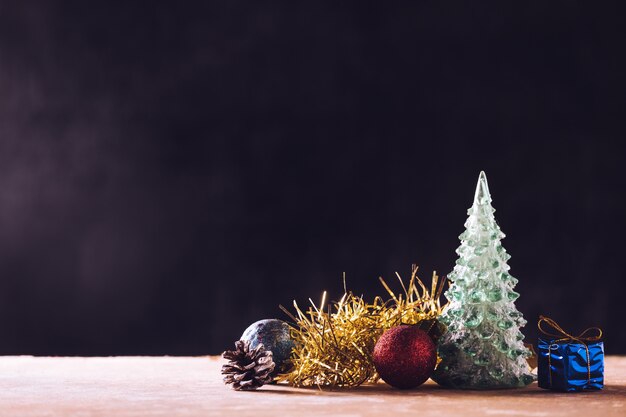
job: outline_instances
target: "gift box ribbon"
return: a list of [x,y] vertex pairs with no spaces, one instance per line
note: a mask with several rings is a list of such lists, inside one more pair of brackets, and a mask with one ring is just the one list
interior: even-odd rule
[[[538,329],[545,335],[553,338],[552,343],[557,343],[567,341],[575,341],[585,346],[588,376],[587,382],[589,382],[591,378],[590,361],[589,349],[587,345],[588,342],[592,342],[599,341],[602,336],[602,330],[597,327],[589,327],[577,336],[573,336],[562,329],[553,319],[540,315],[538,323]],[[552,385],[552,377],[551,354],[548,352],[548,364],[550,381],[550,385]],[[542,326],[544,324],[552,328],[552,331],[546,331]],[[594,331],[596,335],[591,335]]]

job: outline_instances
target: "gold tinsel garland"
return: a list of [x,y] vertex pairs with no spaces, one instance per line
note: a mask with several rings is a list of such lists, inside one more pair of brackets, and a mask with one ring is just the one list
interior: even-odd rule
[[295,343],[295,347],[292,352],[292,370],[288,373],[279,376],[278,381],[285,381],[294,386],[303,387],[313,386],[322,387],[354,387],[367,382],[376,382],[379,378],[372,361],[371,354],[378,339],[385,330],[400,324],[418,324],[435,339],[441,334],[442,328],[437,319],[444,307],[440,305],[440,297],[444,289],[445,279],[440,281],[438,276],[434,272],[430,292],[417,275],[417,266],[413,265],[409,284],[406,288],[401,277],[396,273],[404,292],[396,296],[384,280],[380,278],[382,284],[391,297],[385,301],[380,296],[376,296],[372,303],[367,303],[364,299],[346,290],[344,281],[344,296],[337,302],[329,303],[325,310],[326,293],[324,291],[319,309],[309,298],[311,305],[304,313],[294,300],[295,316],[281,305],[281,309],[295,322],[291,325],[291,335]]

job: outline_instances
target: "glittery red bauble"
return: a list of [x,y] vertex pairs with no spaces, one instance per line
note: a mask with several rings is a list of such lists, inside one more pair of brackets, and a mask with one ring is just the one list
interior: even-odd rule
[[437,358],[435,345],[427,333],[415,326],[407,325],[401,325],[385,331],[376,344],[372,357],[376,370],[384,381],[393,387],[405,389],[417,387],[425,382],[431,375],[435,367]]

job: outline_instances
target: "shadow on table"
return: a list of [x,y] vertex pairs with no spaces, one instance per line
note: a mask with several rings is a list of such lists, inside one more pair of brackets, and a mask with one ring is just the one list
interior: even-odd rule
[[416,389],[404,390],[399,390],[383,384],[364,386],[335,392],[344,392],[352,395],[357,394],[378,394],[402,396],[439,395],[444,395],[448,394],[456,396],[491,397],[500,397],[523,396],[533,397],[578,396],[608,395],[626,398],[626,386],[618,385],[606,385],[604,389],[600,391],[570,392],[572,393],[553,391],[540,388],[535,384],[525,388],[490,390],[468,390],[450,389],[432,384],[424,385]]
[[321,394],[344,395],[374,395],[397,396],[429,396],[433,395],[447,397],[448,395],[457,397],[529,397],[538,398],[545,397],[556,398],[565,396],[584,397],[606,395],[626,399],[626,386],[620,385],[606,385],[604,390],[567,393],[542,389],[535,384],[525,388],[490,390],[469,390],[449,389],[433,384],[427,384],[418,388],[405,390],[397,389],[382,383],[372,385],[364,385],[353,388],[326,389],[322,390],[314,387],[296,388],[281,384],[277,384],[262,390],[262,393],[292,395],[317,395]]

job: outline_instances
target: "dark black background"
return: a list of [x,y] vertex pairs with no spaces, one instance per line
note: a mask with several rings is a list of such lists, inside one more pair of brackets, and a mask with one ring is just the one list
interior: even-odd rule
[[139,2],[0,2],[0,354],[106,355],[121,354],[215,354],[230,346],[249,323],[265,317],[284,317],[277,305],[319,298],[324,289],[339,298],[344,270],[349,288],[370,298],[384,291],[376,279],[380,274],[392,282],[394,270],[407,277],[412,263],[418,263],[426,280],[434,268],[443,275],[451,270],[479,171],[486,170],[514,276],[519,279],[517,305],[529,321],[525,334],[534,341],[537,315],[546,313],[574,332],[595,324],[604,328],[608,353],[626,353],[624,317],[625,211],[624,141],[626,132],[626,75],[624,10],[621,4],[563,1],[529,3],[351,2]]

